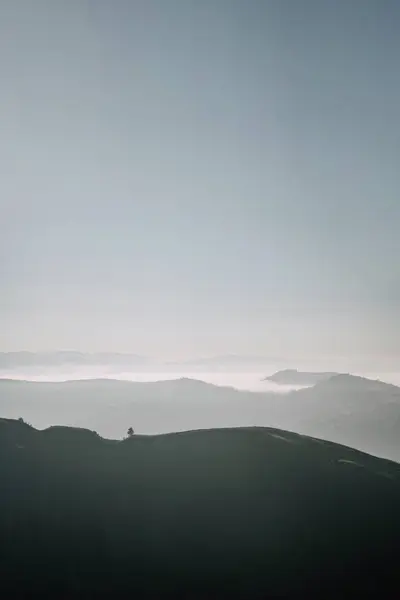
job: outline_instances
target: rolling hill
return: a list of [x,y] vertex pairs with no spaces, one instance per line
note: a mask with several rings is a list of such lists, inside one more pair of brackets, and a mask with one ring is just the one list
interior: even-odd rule
[[158,436],[135,436],[120,442],[103,439],[90,431],[57,426],[39,432],[24,423],[2,419],[0,423],[0,476],[3,492],[0,496],[0,565],[3,595],[8,598],[30,598],[48,596],[60,598],[125,597],[147,598],[248,598],[351,597],[370,594],[383,598],[398,575],[397,553],[400,536],[400,465],[341,446],[275,429],[252,428],[199,431]]
[[313,387],[285,394],[247,392],[188,379],[140,383],[105,379],[54,383],[25,382],[0,379],[0,415],[14,419],[22,417],[40,429],[56,424],[84,427],[95,430],[104,437],[121,438],[130,425],[139,433],[151,434],[222,427],[271,426],[323,438],[355,447],[365,451],[400,462],[400,388],[386,383],[348,375],[341,375],[319,382]]
[[296,424],[296,430],[309,435],[317,435],[341,443],[348,444],[378,455],[388,457],[400,462],[400,388],[383,382],[350,375],[337,375],[310,388],[297,391],[291,406],[291,415]]

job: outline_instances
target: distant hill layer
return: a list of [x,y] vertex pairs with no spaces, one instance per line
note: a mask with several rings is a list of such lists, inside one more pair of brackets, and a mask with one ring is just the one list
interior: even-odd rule
[[168,367],[185,368],[199,367],[204,368],[224,367],[241,368],[251,365],[265,366],[270,361],[262,357],[231,355],[220,356],[178,361],[162,361],[130,353],[106,352],[96,352],[90,353],[64,350],[48,352],[31,352],[27,351],[5,352],[0,352],[0,369],[15,369],[25,367],[86,366],[138,366],[155,365]]
[[400,466],[338,445],[274,429],[253,428],[197,431],[159,436],[136,436],[120,442],[105,440],[90,431],[57,426],[40,432],[23,423],[4,419],[0,421],[0,479],[3,491],[0,495],[0,565],[3,597],[93,598],[97,597],[134,598],[218,598],[315,597],[315,591],[325,598],[372,594],[383,599],[398,575],[397,553],[400,536]]
[[135,365],[142,365],[148,362],[147,358],[133,354],[97,352],[98,353],[85,353],[73,351],[39,352],[17,351],[19,352],[0,352],[0,369],[14,369],[30,367],[48,367],[71,366],[97,366],[118,365],[122,366]]
[[306,386],[313,385],[321,381],[326,380],[338,374],[334,372],[304,372],[293,369],[287,369],[276,372],[272,375],[265,378],[265,381],[270,381],[278,384],[287,385],[293,385]]
[[185,379],[144,383],[103,379],[58,383],[26,382],[0,379],[0,416],[11,418],[22,417],[41,429],[58,423],[94,429],[107,438],[121,438],[130,425],[139,433],[156,433],[224,427],[261,426],[272,426],[326,439],[352,446],[380,456],[400,461],[400,388],[386,383],[349,375],[338,375],[314,385],[288,394],[258,393],[239,391],[232,388],[217,386],[190,379]]
[[172,364],[184,366],[195,366],[207,368],[211,367],[237,367],[242,368],[246,366],[259,365],[257,366],[265,365],[269,363],[280,362],[279,359],[270,357],[270,358],[255,356],[229,354],[227,355],[205,357],[187,360],[170,362],[169,364]]

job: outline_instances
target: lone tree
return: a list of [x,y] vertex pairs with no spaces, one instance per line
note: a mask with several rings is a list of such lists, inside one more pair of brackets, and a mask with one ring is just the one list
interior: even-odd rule
[[129,427],[129,428],[127,432],[127,437],[129,438],[133,436],[134,435],[134,431],[132,427]]

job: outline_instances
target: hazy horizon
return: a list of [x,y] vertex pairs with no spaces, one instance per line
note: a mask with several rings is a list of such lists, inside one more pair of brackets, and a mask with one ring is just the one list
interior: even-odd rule
[[264,378],[284,369],[297,369],[304,372],[326,372],[347,373],[400,386],[400,370],[397,362],[382,364],[375,360],[351,362],[342,358],[334,360],[291,360],[256,357],[242,357],[233,355],[172,361],[143,357],[137,354],[95,354],[80,353],[69,355],[70,351],[65,351],[68,356],[63,356],[63,351],[51,353],[29,353],[29,358],[23,353],[0,353],[0,381],[10,379],[35,382],[62,382],[86,380],[111,380],[133,382],[158,382],[175,380],[183,378],[196,380],[222,387],[231,387],[238,390],[261,392],[287,393],[296,389],[301,389],[305,385],[282,385],[269,381]]
[[[308,371],[334,371],[358,373],[399,373],[400,358],[398,355],[388,356],[361,354],[355,356],[337,355],[304,355],[280,356],[272,354],[261,356],[230,353],[202,355],[149,356],[140,352],[88,351],[69,348],[34,350],[23,349],[8,351],[0,351],[0,357],[12,357],[18,362],[18,358],[24,355],[29,355],[37,358],[54,357],[66,354],[71,361],[71,355],[83,356],[89,359],[102,359],[101,365],[110,367],[114,364],[123,363],[127,365],[131,364],[137,371],[165,367],[172,369],[176,366],[187,369],[194,368],[198,370],[209,367],[236,370],[240,372],[252,371],[261,372],[266,369],[269,373],[283,369],[296,369]],[[66,360],[65,365],[68,366],[70,360]],[[0,360],[0,375],[1,369],[2,360]]]
[[0,198],[0,350],[47,350],[55,347],[140,353],[172,359],[229,354],[297,357],[301,359],[343,357],[355,362],[364,356],[381,364],[400,356],[400,204],[399,200],[400,72],[398,68],[400,3],[390,0],[360,2],[243,0],[147,0],[87,1],[17,0],[0,6],[0,64],[3,85],[0,112],[2,123]]

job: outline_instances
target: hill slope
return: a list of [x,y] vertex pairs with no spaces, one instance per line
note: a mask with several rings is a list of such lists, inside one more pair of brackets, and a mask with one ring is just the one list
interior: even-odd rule
[[57,423],[94,429],[107,438],[121,438],[131,424],[139,433],[164,433],[183,430],[251,426],[273,426],[343,443],[380,456],[400,461],[400,388],[386,383],[348,375],[338,375],[309,388],[286,394],[246,392],[187,379],[142,383],[136,382],[104,380],[75,381],[60,383],[25,382],[0,379],[0,415],[11,418],[22,417],[41,429]]
[[265,377],[264,381],[270,381],[282,385],[287,385],[310,386],[322,381],[326,380],[338,374],[337,373],[331,372],[304,372],[293,369],[287,369],[276,372],[272,375]]
[[317,435],[341,443],[352,445],[372,453],[388,457],[400,462],[400,388],[383,382],[350,375],[337,375],[325,381],[319,382],[312,388],[297,391],[293,398],[291,415],[296,424],[296,430],[309,435]]
[[105,440],[89,431],[56,426],[40,432],[25,424],[0,419],[0,478],[3,492],[0,496],[0,562],[2,589],[6,598],[25,597],[85,598],[100,597],[250,598],[315,596],[334,597],[375,592],[381,598],[391,578],[397,577],[397,551],[400,537],[400,466],[341,446],[274,429],[253,428],[198,431],[158,436],[139,436],[120,442]]

